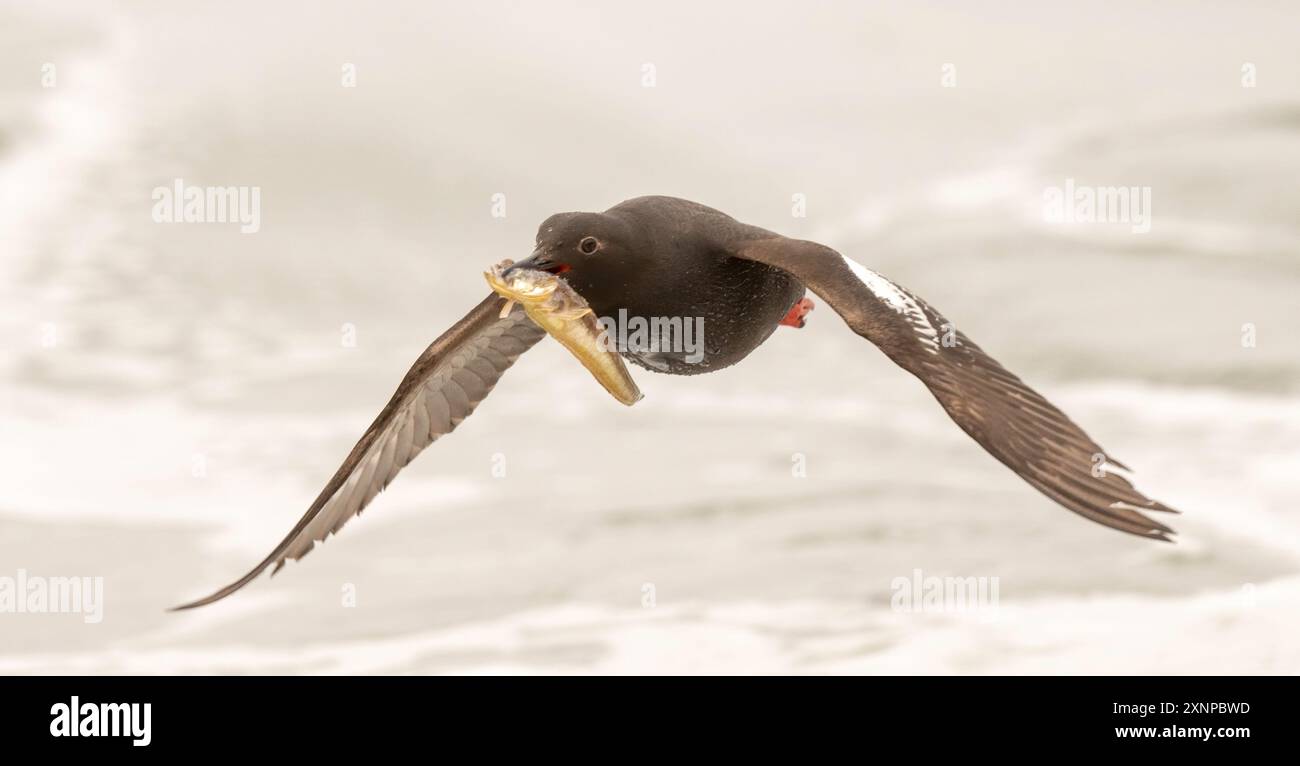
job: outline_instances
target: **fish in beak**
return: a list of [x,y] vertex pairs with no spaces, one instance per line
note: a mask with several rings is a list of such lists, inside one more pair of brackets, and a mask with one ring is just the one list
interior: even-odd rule
[[556,274],[535,267],[549,265],[535,254],[531,258],[517,264],[507,260],[485,272],[485,278],[492,290],[505,299],[501,316],[507,316],[517,302],[532,320],[573,354],[606,390],[620,402],[629,406],[640,400],[643,396],[618,353],[586,301]]

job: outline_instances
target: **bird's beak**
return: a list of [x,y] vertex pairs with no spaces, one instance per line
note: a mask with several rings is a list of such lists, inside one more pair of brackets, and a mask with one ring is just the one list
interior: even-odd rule
[[529,257],[506,268],[501,275],[504,279],[514,271],[519,270],[533,270],[544,271],[555,274],[560,274],[569,269],[568,264],[559,263],[547,252],[539,248],[532,253]]

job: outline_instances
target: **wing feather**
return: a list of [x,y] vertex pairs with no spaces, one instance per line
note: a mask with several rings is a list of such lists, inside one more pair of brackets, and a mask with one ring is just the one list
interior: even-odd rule
[[934,308],[914,294],[882,276],[817,243],[774,236],[747,241],[735,250],[738,256],[786,270],[829,303],[854,331],[880,348],[891,360],[921,379],[957,425],[997,459],[1055,502],[1093,521],[1138,536],[1168,541],[1173,529],[1145,515],[1148,511],[1177,512],[1169,506],[1146,497],[1114,469],[1129,469],[1111,457],[1068,416],[981,349]]
[[264,560],[238,580],[208,596],[175,609],[186,609],[212,603],[242,588],[268,568],[277,571],[289,560],[298,560],[363,510],[424,447],[451,431],[473,412],[517,358],[546,335],[518,306],[504,318],[499,316],[504,300],[492,294],[427,348],[409,371],[390,400],[298,523]]

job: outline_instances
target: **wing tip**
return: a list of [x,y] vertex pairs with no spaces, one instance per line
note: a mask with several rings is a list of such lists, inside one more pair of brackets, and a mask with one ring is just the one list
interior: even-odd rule
[[1169,543],[1176,543],[1177,531],[1170,527],[1145,515],[1125,506],[1118,506],[1119,509],[1128,511],[1137,519],[1125,518],[1118,519],[1110,516],[1104,516],[1093,519],[1099,523],[1110,528],[1144,538]]
[[232,594],[241,588],[247,583],[239,582],[225,587],[205,597],[175,606],[167,608],[165,611],[171,613],[186,611],[211,604],[221,600]]
[[[273,559],[267,559],[239,579],[202,598],[165,609],[167,613],[181,612],[208,605],[226,598],[249,584],[264,572]],[[280,559],[275,569],[276,572],[283,566],[285,559]]]
[[173,613],[191,610],[203,606],[213,603],[229,595],[218,591],[205,597],[189,602],[166,608],[164,612]]

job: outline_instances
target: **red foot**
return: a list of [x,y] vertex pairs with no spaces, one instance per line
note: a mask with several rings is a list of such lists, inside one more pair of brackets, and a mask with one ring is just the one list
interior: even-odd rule
[[801,328],[805,326],[806,322],[805,318],[814,308],[814,303],[805,296],[795,303],[783,319],[781,320],[780,325]]

